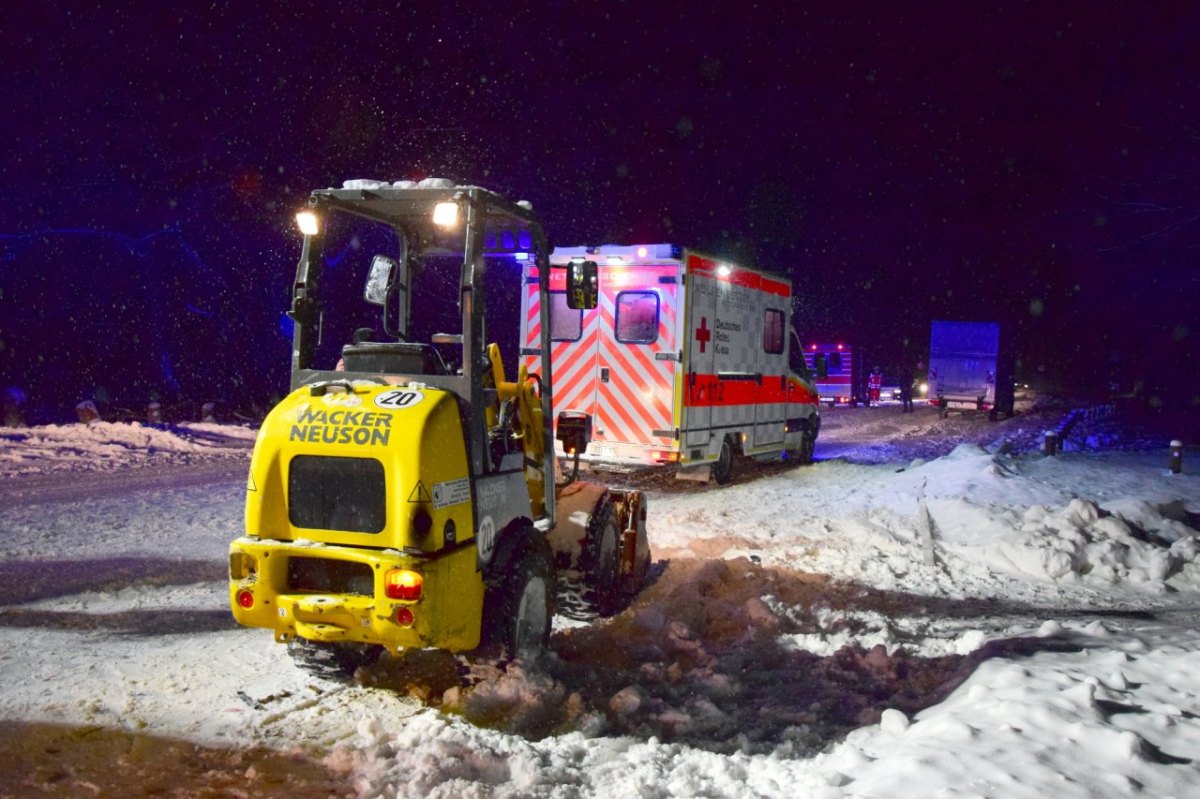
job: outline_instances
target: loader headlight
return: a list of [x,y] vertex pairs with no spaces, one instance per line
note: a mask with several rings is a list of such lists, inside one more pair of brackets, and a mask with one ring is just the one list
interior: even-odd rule
[[434,224],[449,228],[457,225],[459,208],[457,202],[440,202],[435,205],[432,219]]
[[315,212],[310,210],[302,210],[296,214],[296,222],[301,232],[305,235],[316,235],[320,230],[319,218]]
[[388,598],[407,601],[416,601],[421,598],[423,583],[422,575],[411,570],[401,569],[392,569],[385,574],[385,594]]

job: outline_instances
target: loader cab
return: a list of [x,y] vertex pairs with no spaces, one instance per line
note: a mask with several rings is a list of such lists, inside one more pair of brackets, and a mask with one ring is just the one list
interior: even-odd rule
[[[454,394],[462,409],[474,474],[494,473],[519,454],[521,443],[508,437],[498,441],[497,425],[511,421],[511,410],[497,401],[497,383],[518,376],[518,346],[525,265],[537,264],[545,278],[538,290],[548,296],[550,282],[549,245],[540,224],[526,204],[512,203],[482,188],[428,181],[412,186],[353,182],[342,189],[315,190],[297,220],[305,236],[293,291],[292,388],[361,381],[405,385],[414,382]],[[570,306],[588,309],[598,306],[599,280],[595,261],[582,261],[564,268]],[[549,391],[541,399],[542,418],[552,418]],[[546,314],[542,347],[550,349],[550,322]],[[549,374],[536,374],[533,378],[549,386]],[[546,461],[545,474],[553,474],[553,462]]]

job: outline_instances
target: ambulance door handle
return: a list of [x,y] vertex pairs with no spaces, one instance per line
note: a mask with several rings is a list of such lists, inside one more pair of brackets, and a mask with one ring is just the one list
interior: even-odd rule
[[600,371],[600,379],[602,383],[609,383],[609,373],[610,371],[608,367],[602,367]]

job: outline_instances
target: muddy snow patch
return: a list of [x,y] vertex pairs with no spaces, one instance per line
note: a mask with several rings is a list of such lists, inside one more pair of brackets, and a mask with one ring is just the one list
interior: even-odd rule
[[[940,600],[937,609],[922,604],[928,599],[835,582],[824,577],[773,569],[741,560],[671,562],[633,606],[615,618],[554,633],[553,653],[537,664],[472,661],[434,652],[410,653],[359,671],[360,681],[406,693],[477,726],[533,739],[570,734],[619,736],[678,743],[720,753],[813,753],[862,724],[877,722],[885,708],[897,708],[911,714],[938,701],[965,677],[960,668],[966,654],[985,643],[985,635],[943,621],[953,600]],[[963,610],[962,618],[978,616],[975,608]]]

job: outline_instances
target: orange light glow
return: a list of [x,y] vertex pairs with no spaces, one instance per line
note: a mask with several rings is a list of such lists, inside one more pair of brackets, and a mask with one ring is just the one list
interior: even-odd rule
[[392,569],[385,576],[385,593],[388,598],[409,601],[416,601],[421,598],[423,583],[423,577],[418,573],[413,571],[400,569]]

